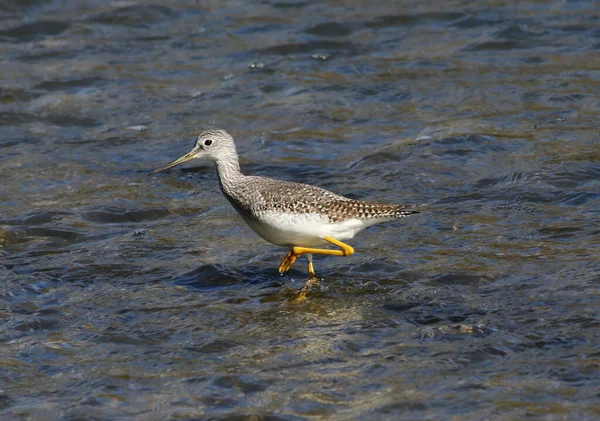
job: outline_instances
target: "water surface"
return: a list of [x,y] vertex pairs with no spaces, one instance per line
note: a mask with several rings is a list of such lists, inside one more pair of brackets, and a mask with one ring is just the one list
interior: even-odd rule
[[[0,1],[0,343],[0,416],[4,419],[412,420],[416,419],[597,420],[600,379],[599,257],[600,161],[598,126],[600,119],[600,15],[594,2],[560,1],[491,2],[237,1],[36,1]],[[201,129],[222,127],[235,136],[244,172],[309,183],[361,200],[428,204],[427,213],[367,229],[351,242],[357,252],[349,258],[317,257],[314,265],[322,281],[300,305],[288,300],[307,278],[303,262],[282,278],[275,270],[286,251],[264,242],[248,229],[221,195],[213,166],[199,162],[148,178],[145,173],[187,152]]]

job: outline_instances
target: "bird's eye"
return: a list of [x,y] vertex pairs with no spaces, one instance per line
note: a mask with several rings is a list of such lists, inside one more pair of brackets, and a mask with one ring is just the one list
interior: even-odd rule
[[204,145],[209,146],[212,144],[212,140],[211,139],[207,139],[204,143]]

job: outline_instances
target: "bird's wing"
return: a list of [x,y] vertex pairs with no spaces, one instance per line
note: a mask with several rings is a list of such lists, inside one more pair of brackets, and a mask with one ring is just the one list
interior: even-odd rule
[[388,220],[403,217],[418,212],[413,209],[417,206],[411,205],[381,204],[356,200],[341,196],[324,189],[310,185],[296,182],[276,180],[268,178],[256,177],[252,182],[252,186],[262,199],[256,203],[258,211],[277,211],[295,213],[318,213],[327,215],[332,222],[337,222],[355,218],[357,219]]

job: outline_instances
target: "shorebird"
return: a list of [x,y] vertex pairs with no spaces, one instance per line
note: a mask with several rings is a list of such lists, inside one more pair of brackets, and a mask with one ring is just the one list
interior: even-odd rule
[[[417,213],[415,205],[381,204],[350,199],[312,185],[257,176],[247,176],[241,173],[238,157],[233,138],[225,130],[206,130],[199,135],[192,150],[174,161],[147,174],[153,175],[194,159],[208,159],[215,163],[222,192],[246,223],[263,239],[276,245],[292,248],[278,267],[280,273],[287,272],[299,256],[306,255],[310,279],[316,279],[312,258],[313,254],[348,256],[354,253],[354,249],[343,241],[351,239],[360,231],[373,224],[405,217]],[[336,246],[340,249],[329,249],[319,248],[328,244]]]

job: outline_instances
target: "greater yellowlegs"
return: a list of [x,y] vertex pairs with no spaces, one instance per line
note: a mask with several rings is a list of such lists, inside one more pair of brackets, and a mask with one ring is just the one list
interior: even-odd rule
[[[278,245],[292,248],[278,268],[280,273],[287,272],[299,255],[306,255],[308,262],[308,269],[311,279],[316,278],[312,262],[312,254],[347,256],[353,253],[355,249],[341,241],[353,238],[359,231],[373,224],[405,217],[418,212],[415,205],[380,204],[350,199],[311,185],[256,176],[246,176],[241,173],[236,149],[233,138],[224,130],[207,130],[199,135],[192,150],[174,161],[149,173],[151,175],[168,169],[193,159],[208,159],[216,164],[221,190],[246,223],[261,237],[267,241]],[[316,248],[328,244],[336,245],[340,250]]]

